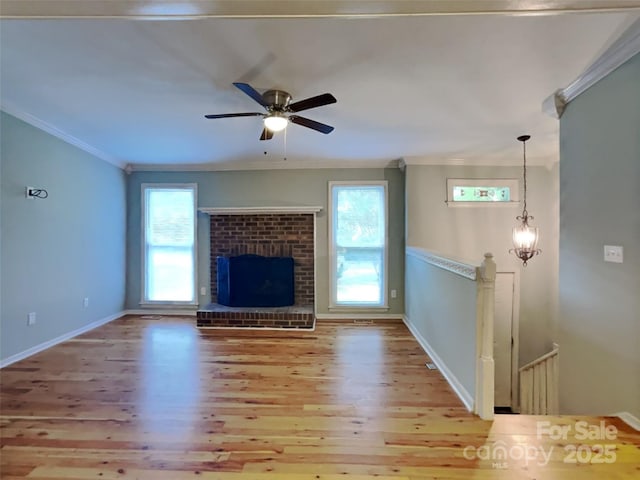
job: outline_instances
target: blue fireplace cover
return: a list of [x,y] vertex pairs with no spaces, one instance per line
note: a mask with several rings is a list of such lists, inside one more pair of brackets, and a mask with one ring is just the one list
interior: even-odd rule
[[218,304],[235,307],[270,307],[289,306],[294,304],[294,260],[290,257],[268,257],[249,254],[229,257],[217,257],[217,278]]

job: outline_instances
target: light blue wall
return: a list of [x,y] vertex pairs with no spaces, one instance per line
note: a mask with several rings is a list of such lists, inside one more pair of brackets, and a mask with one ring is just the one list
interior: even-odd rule
[[476,350],[476,296],[477,285],[474,281],[432,265],[415,256],[408,254],[406,258],[406,315],[409,321],[440,358],[462,386],[470,398],[475,398]]
[[[146,183],[196,183],[198,187],[198,207],[320,206],[324,209],[318,214],[316,236],[317,247],[316,284],[317,313],[328,313],[329,295],[329,275],[327,211],[329,181],[352,180],[388,180],[389,191],[389,290],[396,289],[398,294],[396,299],[389,298],[390,313],[403,313],[404,253],[404,184],[402,172],[398,168],[374,169],[317,169],[205,172],[134,172],[129,176],[127,190],[128,216],[127,309],[140,309],[141,290],[141,184]],[[198,294],[201,287],[206,287],[207,295],[198,297],[201,307],[210,302],[209,284],[209,215],[199,213],[198,219]]]
[[[125,284],[125,174],[119,169],[3,112],[0,119],[1,224],[1,262],[0,357],[4,359],[91,323],[121,312],[124,306]],[[44,188],[50,193],[47,199],[25,199],[25,186]],[[36,312],[36,325],[27,326],[28,312]],[[85,308],[82,301],[89,296],[89,306]]]
[[[560,340],[561,412],[569,414],[611,414],[625,410],[640,418],[640,54],[636,56],[571,102],[560,120],[560,269],[559,292],[559,326]],[[624,247],[624,264],[604,263],[604,245],[619,245]]]

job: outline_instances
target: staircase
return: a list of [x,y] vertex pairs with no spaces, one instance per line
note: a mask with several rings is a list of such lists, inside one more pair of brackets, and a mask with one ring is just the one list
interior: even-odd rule
[[520,414],[546,415],[551,415],[558,414],[559,410],[559,397],[558,393],[559,377],[559,345],[555,343],[552,351],[525,365],[519,369],[520,379]]

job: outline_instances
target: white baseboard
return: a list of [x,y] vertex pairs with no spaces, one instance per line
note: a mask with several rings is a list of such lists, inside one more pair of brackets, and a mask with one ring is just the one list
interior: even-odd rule
[[474,404],[474,398],[458,380],[431,346],[415,327],[411,322],[407,315],[403,316],[403,321],[414,337],[433,362],[438,368],[449,384],[468,410],[468,411],[473,412],[475,407]]
[[3,368],[54,346],[82,334],[122,317],[127,313],[124,312],[120,312],[98,320],[77,329],[69,332],[30,348],[22,352],[15,354],[0,361],[0,368]]
[[315,316],[317,320],[402,320],[404,316],[401,314],[375,313],[316,313]]
[[615,415],[627,424],[633,428],[637,431],[640,431],[640,419],[632,414],[628,412],[620,412],[615,414]]
[[149,315],[182,316],[191,316],[195,317],[197,313],[197,310],[188,309],[169,309],[157,308],[153,309],[149,308],[150,309],[134,309],[126,310],[123,314],[130,315],[138,315],[142,316]]

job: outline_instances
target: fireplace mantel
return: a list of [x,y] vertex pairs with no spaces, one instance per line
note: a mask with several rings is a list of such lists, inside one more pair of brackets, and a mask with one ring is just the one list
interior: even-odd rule
[[201,212],[211,215],[241,215],[264,214],[315,214],[321,211],[323,207],[319,206],[262,206],[260,207],[204,207],[197,209]]

